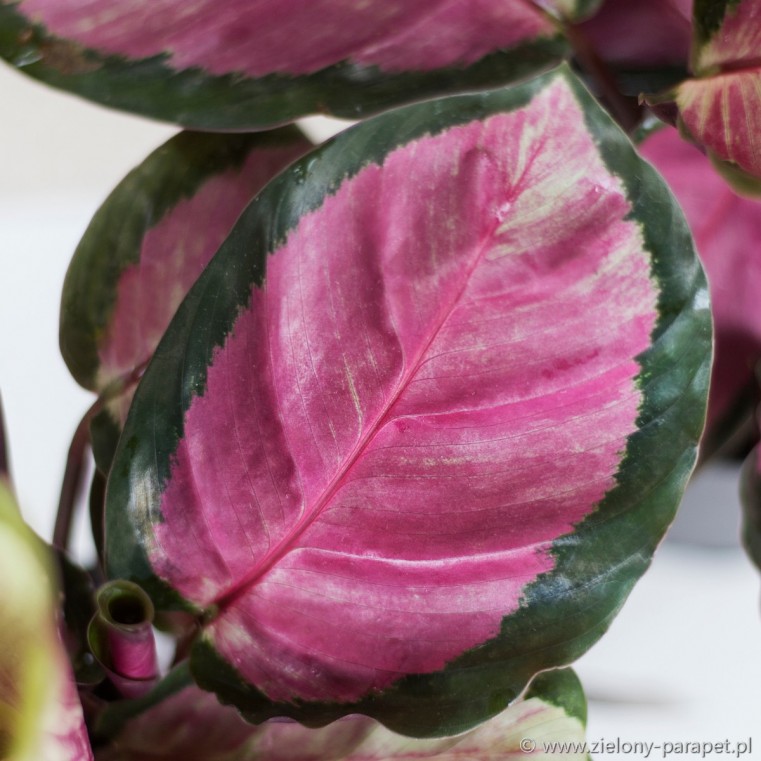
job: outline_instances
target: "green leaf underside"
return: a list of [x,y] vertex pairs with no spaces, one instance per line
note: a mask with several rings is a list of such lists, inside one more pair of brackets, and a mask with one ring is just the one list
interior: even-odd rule
[[256,80],[239,74],[212,75],[199,68],[176,70],[168,66],[169,56],[160,55],[133,61],[120,56],[106,55],[49,35],[41,25],[32,24],[12,5],[0,2],[0,56],[27,74],[56,87],[67,90],[104,105],[201,130],[259,130],[283,124],[305,115],[321,113],[355,120],[406,102],[458,91],[497,86],[517,80],[556,64],[570,53],[563,35],[530,41],[507,50],[491,53],[468,67],[451,67],[425,72],[384,73],[375,67],[343,62],[306,76],[267,75]]
[[[137,396],[153,394],[154,404],[169,411],[155,432],[159,483],[167,482],[173,453],[183,432],[183,416],[194,396],[202,394],[215,347],[222,346],[234,316],[214,309],[215,292],[224,291],[241,307],[249,301],[251,282],[234,276],[226,262],[232,258],[263,281],[267,254],[256,244],[262,237],[259,220],[266,219],[268,240],[282,241],[304,213],[320,206],[324,198],[369,162],[382,163],[385,155],[400,145],[492,113],[520,108],[558,76],[566,79],[584,108],[587,128],[598,142],[606,166],[623,181],[633,207],[632,218],[641,222],[646,246],[653,254],[653,274],[661,288],[658,321],[651,348],[638,358],[642,369],[644,401],[638,421],[639,433],[630,439],[615,488],[573,534],[562,537],[552,545],[556,568],[526,588],[521,608],[503,621],[501,635],[453,661],[438,673],[406,676],[387,690],[350,704],[273,703],[242,679],[202,638],[195,645],[191,667],[196,681],[238,707],[254,722],[279,715],[291,716],[311,726],[323,725],[346,713],[367,713],[398,732],[426,736],[459,733],[505,708],[537,672],[574,660],[599,638],[650,561],[650,556],[670,521],[695,460],[695,444],[702,428],[710,356],[710,325],[703,274],[694,256],[689,232],[674,201],[653,170],[636,156],[621,133],[572,76],[561,70],[514,88],[402,109],[361,125],[304,159],[274,181],[245,213],[200,282],[190,293],[159,349]],[[159,607],[188,607],[177,594],[153,574],[126,510],[108,511],[109,561],[111,574],[129,576],[148,589]],[[138,403],[121,443],[109,496],[113,505],[129,504],[128,462],[137,450],[138,432],[148,425],[147,410]],[[181,369],[172,359],[177,346],[186,346],[190,324],[197,335],[194,353],[185,357],[186,366],[192,368],[192,382],[180,408],[169,400]],[[279,203],[286,186],[309,176],[309,185],[298,208]],[[658,443],[666,437],[683,453],[674,467],[663,465]],[[195,313],[207,315],[201,323],[184,318]],[[653,484],[643,494],[641,483]]]

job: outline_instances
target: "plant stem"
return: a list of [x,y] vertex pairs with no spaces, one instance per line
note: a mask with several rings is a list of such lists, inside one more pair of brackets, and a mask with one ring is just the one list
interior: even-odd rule
[[0,395],[0,479],[8,483],[11,483],[10,471],[9,452],[5,427],[3,408],[2,399]]
[[[106,388],[85,414],[76,429],[70,445],[60,495],[53,537],[53,546],[65,551],[68,549],[75,505],[83,489],[83,479],[85,472],[85,455],[90,442],[90,422],[103,408],[107,402],[126,392],[129,388],[138,383],[149,361],[145,361],[121,377],[116,379]],[[99,536],[102,531],[102,516],[97,520],[93,520],[91,503],[91,518],[93,525],[94,536]],[[102,545],[98,545],[98,553],[100,557]]]
[[75,506],[83,488],[85,469],[85,457],[90,441],[89,425],[92,419],[103,408],[104,400],[102,396],[89,408],[78,425],[73,436],[69,449],[60,493],[53,538],[53,545],[64,551],[68,550]]
[[637,98],[625,95],[619,90],[616,80],[607,64],[598,54],[584,33],[576,26],[568,24],[565,29],[566,34],[574,50],[576,58],[579,64],[594,81],[597,85],[613,116],[622,128],[629,134],[638,126],[642,117],[642,110]]

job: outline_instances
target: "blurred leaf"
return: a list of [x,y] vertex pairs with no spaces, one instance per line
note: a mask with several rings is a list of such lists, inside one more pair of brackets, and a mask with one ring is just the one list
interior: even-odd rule
[[698,253],[706,270],[710,288],[715,330],[715,356],[709,400],[707,424],[701,447],[703,458],[718,449],[751,419],[758,395],[754,369],[761,357],[761,203],[738,196],[714,170],[709,160],[695,147],[681,140],[676,130],[666,127],[651,135],[640,147],[640,151],[663,175],[682,206],[693,233]]
[[56,604],[51,557],[43,544],[24,523],[9,491],[0,482],[0,577],[4,580],[0,590],[0,756],[11,761],[39,761],[43,760],[82,761],[92,758],[82,715],[69,664],[57,630]]
[[726,162],[725,176],[739,193],[761,195],[761,0],[695,0],[693,13],[694,27],[692,66],[695,77],[682,83],[673,95],[680,111],[680,123],[690,139],[705,147],[717,162]]

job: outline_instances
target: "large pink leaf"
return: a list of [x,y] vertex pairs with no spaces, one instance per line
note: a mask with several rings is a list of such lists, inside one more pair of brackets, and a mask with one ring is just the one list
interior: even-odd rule
[[[225,606],[206,634],[226,658],[241,665],[242,674],[276,700],[351,700],[389,685],[405,670],[429,672],[499,633],[502,617],[518,609],[524,586],[554,566],[549,544],[588,514],[609,490],[641,403],[635,357],[647,348],[656,318],[656,298],[636,225],[623,221],[629,209],[618,182],[597,158],[570,91],[559,83],[539,95],[532,109],[464,126],[400,148],[348,181],[313,214],[305,216],[270,262],[266,289],[256,293],[209,369],[205,393],[190,406],[161,505],[164,521],[154,528],[156,546],[150,558],[157,573],[200,607]],[[543,237],[534,231],[548,203],[563,229],[548,224]],[[521,135],[534,130],[543,134],[541,153],[523,148]],[[610,248],[623,252],[624,266],[611,269]],[[315,657],[333,684],[314,680]],[[565,158],[560,189],[556,163],[561,144]],[[245,394],[253,402],[242,409],[230,405]],[[436,207],[416,206],[415,199],[432,197]],[[593,215],[606,219],[603,233],[592,223]],[[555,120],[578,128],[552,130]],[[568,248],[586,255],[566,258]],[[536,281],[534,271],[553,273]],[[342,617],[329,612],[338,603]]]
[[[505,621],[545,615],[547,600],[572,608],[589,593],[574,645],[551,625],[543,655],[519,657],[511,687],[472,711],[492,711],[537,671],[582,650],[601,631],[636,573],[620,555],[611,565],[628,569],[603,602],[588,577],[576,587],[551,579],[609,571],[586,561],[577,571],[560,570],[557,542],[577,529],[621,483],[634,522],[661,488],[654,526],[664,527],[694,457],[708,344],[705,289],[680,220],[667,214],[673,201],[572,76],[561,70],[518,89],[420,105],[365,124],[284,172],[254,201],[184,303],[141,385],[108,487],[110,572],[167,588],[207,616],[194,664],[203,683],[240,680],[281,705],[356,703],[394,688],[405,675],[444,673],[456,659],[504,636]],[[634,485],[621,467],[626,453],[650,419],[658,419],[658,465]],[[622,174],[637,184],[646,178],[658,243],[644,243],[641,210],[631,199]],[[653,401],[649,404],[640,361],[652,351]],[[654,264],[650,246],[663,247],[664,264]],[[633,548],[616,550],[642,557],[642,540]],[[228,665],[210,667],[209,651]],[[693,398],[689,413],[680,409],[681,398]],[[676,275],[661,274],[673,256]],[[660,303],[672,303],[661,323]],[[685,351],[677,368],[668,358]]]
[[666,179],[683,208],[694,235],[698,252],[707,272],[711,293],[716,336],[715,355],[708,412],[705,446],[712,449],[738,425],[752,414],[750,389],[754,387],[754,369],[761,357],[761,301],[758,296],[761,285],[761,203],[738,196],[714,170],[709,161],[697,148],[681,140],[675,129],[665,128],[649,137],[640,147],[642,155],[653,163]]

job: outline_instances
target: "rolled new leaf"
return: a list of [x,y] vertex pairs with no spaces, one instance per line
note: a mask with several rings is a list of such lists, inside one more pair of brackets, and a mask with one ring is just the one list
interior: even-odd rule
[[685,221],[667,187],[565,67],[515,88],[421,103],[358,125],[290,167],[256,197],[179,309],[138,389],[111,473],[107,498],[107,561],[110,575],[138,580],[160,608],[180,606],[204,613],[205,628],[191,655],[194,678],[257,721],[284,714],[315,725],[360,711],[400,732],[419,735],[455,734],[502,710],[537,672],[568,663],[599,638],[641,573],[670,521],[693,465],[704,418],[711,338],[707,288]]
[[42,543],[24,523],[8,489],[0,481],[0,576],[3,580],[0,590],[0,730],[0,756],[11,761],[85,761],[92,758],[80,704],[72,678],[71,668],[59,637],[57,626],[57,605],[51,560]]
[[[22,71],[51,84],[114,107],[204,130],[259,129],[283,123],[309,113],[325,113],[352,118],[408,101],[459,90],[499,85],[558,62],[568,50],[555,20],[535,4],[522,0],[374,0],[359,3],[342,0],[256,0],[204,0],[189,5],[181,0],[131,0],[117,4],[104,0],[83,4],[77,0],[0,0],[0,55]],[[557,0],[562,5],[589,5],[588,0]]]
[[761,303],[757,297],[761,286],[761,260],[759,249],[761,238],[761,203],[737,195],[714,170],[709,160],[694,146],[681,140],[675,129],[663,128],[649,137],[640,147],[640,153],[662,173],[681,204],[694,235],[698,253],[708,275],[715,329],[715,352],[706,428],[701,447],[703,458],[711,454],[737,435],[746,439],[758,397],[758,386],[753,370],[761,359]]
[[159,674],[156,646],[152,625],[154,610],[150,599],[141,588],[130,582],[120,580],[107,583],[97,591],[97,611],[88,628],[88,639],[92,652],[107,672],[112,682],[126,697],[133,698],[143,696],[154,686]]
[[367,717],[352,715],[321,729],[310,729],[293,722],[267,722],[255,727],[245,722],[234,709],[219,704],[213,696],[189,682],[186,672],[181,669],[171,675],[163,685],[144,699],[127,706],[118,705],[109,711],[109,717],[122,713],[121,727],[111,742],[102,746],[97,755],[97,761],[159,761],[163,759],[202,759],[206,761],[387,761],[410,761],[418,759],[485,761],[525,757],[564,760],[585,758],[582,749],[585,738],[586,702],[579,681],[570,669],[550,672],[537,677],[526,696],[492,719],[466,734],[433,740],[414,739],[393,733]]

